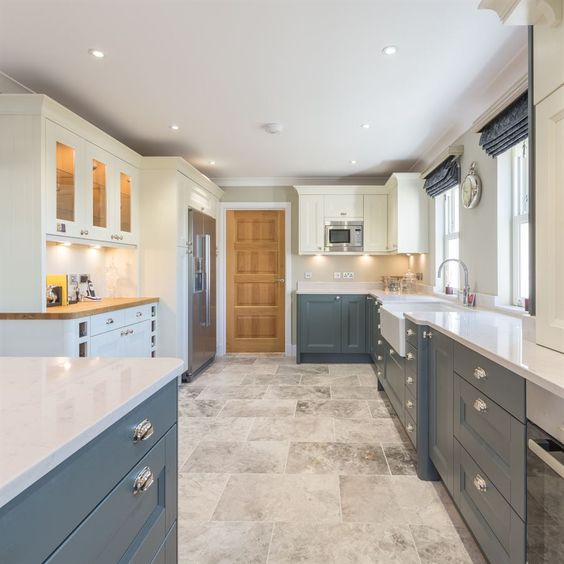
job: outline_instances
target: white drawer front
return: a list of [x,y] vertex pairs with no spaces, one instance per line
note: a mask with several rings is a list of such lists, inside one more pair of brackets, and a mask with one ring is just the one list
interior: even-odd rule
[[125,323],[125,310],[118,310],[107,313],[101,314],[90,317],[90,334],[95,335],[103,333],[123,327]]
[[137,306],[132,308],[124,309],[125,317],[125,325],[129,325],[151,319],[151,304],[147,304],[145,305]]

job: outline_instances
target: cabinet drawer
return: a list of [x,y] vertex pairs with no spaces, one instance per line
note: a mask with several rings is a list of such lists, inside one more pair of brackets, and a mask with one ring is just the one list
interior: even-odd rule
[[90,317],[90,334],[91,336],[103,333],[109,331],[121,328],[125,325],[125,310],[121,309],[107,313],[95,315]]
[[[9,562],[13,564],[24,564],[44,561],[60,544],[90,513],[175,423],[177,418],[177,383],[175,380],[144,402],[88,444],[3,508],[0,518],[0,562]],[[132,439],[134,428],[146,418],[153,423],[154,434],[145,440],[134,443]]]
[[498,564],[525,564],[525,524],[505,499],[495,487],[487,475],[476,463],[456,439],[454,445],[454,459],[455,463],[454,482],[454,499],[460,511],[485,554],[490,562]]
[[[76,562],[89,563],[123,561],[141,563],[151,562],[166,537],[166,504],[165,491],[174,484],[168,484],[166,478],[166,441],[163,437],[126,475],[103,501],[58,549],[47,562],[53,564]],[[144,471],[150,473],[150,486],[144,491],[135,492],[135,485]]]
[[418,357],[417,348],[416,348],[408,343],[406,343],[406,350],[405,363],[406,369],[416,375],[417,369],[417,363]]
[[525,383],[524,379],[477,353],[455,342],[454,349],[454,369],[457,373],[508,411],[525,424]]
[[405,410],[406,414],[410,415],[413,420],[417,422],[417,403],[416,398],[410,391],[406,386],[405,395]]
[[406,320],[405,322],[406,338],[406,342],[413,347],[417,348],[418,326],[410,320]]
[[132,308],[128,308],[124,310],[125,321],[124,322],[125,325],[129,325],[151,319],[151,304],[147,304]]
[[151,564],[177,564],[178,558],[178,553],[177,546],[178,542],[177,537],[177,524],[175,523],[171,529],[156,555]]
[[405,418],[405,428],[408,436],[414,446],[417,447],[417,426],[415,420],[411,417],[409,413],[406,413]]
[[525,475],[526,427],[487,396],[455,374],[454,385],[454,435],[466,450],[488,475],[497,489],[513,507],[524,520],[525,516]]

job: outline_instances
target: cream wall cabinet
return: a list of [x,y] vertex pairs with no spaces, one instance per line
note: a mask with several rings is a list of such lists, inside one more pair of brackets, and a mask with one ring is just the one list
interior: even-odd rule
[[363,206],[363,196],[355,194],[344,194],[342,195],[326,195],[324,198],[324,217],[328,220],[344,220],[363,219],[364,215]]
[[[534,103],[538,104],[564,84],[564,24],[560,23],[560,25],[553,27],[545,25],[538,25],[534,27],[533,36],[534,76]],[[564,0],[561,0],[563,5]]]
[[388,196],[384,194],[375,194],[371,195],[364,195],[364,251],[369,253],[372,252],[384,252],[387,250],[388,232]]
[[299,197],[299,250],[300,254],[311,253],[321,253],[324,249],[324,202],[325,198],[322,194],[317,195],[312,194]]
[[536,335],[537,343],[564,353],[564,295],[562,291],[562,274],[564,270],[564,231],[562,227],[562,215],[564,211],[564,192],[562,188],[564,180],[564,85],[536,106],[536,269]]

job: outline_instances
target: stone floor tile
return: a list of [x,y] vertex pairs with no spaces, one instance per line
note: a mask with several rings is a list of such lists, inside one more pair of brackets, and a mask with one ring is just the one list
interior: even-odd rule
[[407,441],[407,439],[399,428],[399,422],[396,418],[364,419],[348,419],[334,418],[335,432],[335,442],[358,443],[391,443],[395,444]]
[[179,564],[265,564],[267,560],[269,545],[271,538],[273,525],[269,523],[199,523],[187,521],[179,521],[178,541],[179,547]]
[[184,520],[205,521],[209,521],[224,490],[226,484],[229,478],[229,474],[215,474],[179,473],[178,494],[178,519]]
[[301,381],[301,385],[333,385],[356,386],[360,385],[359,377],[356,375],[346,375],[342,376],[326,373],[328,374],[303,374]]
[[227,400],[225,406],[220,414],[220,417],[266,417],[270,416],[279,417],[285,416],[290,417],[294,416],[296,407],[296,400],[268,400]]
[[222,385],[239,385],[244,377],[244,374],[236,374],[229,372],[224,372],[223,370],[220,372],[205,372],[197,376],[189,386],[192,387],[201,387],[211,385],[219,386]]
[[224,401],[214,400],[188,400],[179,404],[179,417],[216,417],[223,407],[225,403]]
[[404,444],[394,445],[384,444],[383,449],[392,475],[416,475],[416,457],[415,452],[411,447]]
[[350,523],[330,524],[311,524],[275,523],[268,564],[322,564],[326,563],[343,564],[367,564],[371,563],[386,564],[420,564],[410,531],[407,527],[393,527],[370,524],[354,524]]
[[352,400],[297,400],[296,416],[310,415],[328,417],[353,418],[370,418],[370,413],[366,401]]
[[233,442],[201,441],[181,469],[181,472],[208,473],[283,473],[289,445],[285,442],[264,441],[242,442]]
[[376,400],[380,398],[380,394],[375,386],[351,386],[331,385],[331,399],[346,399],[369,400]]
[[334,440],[334,434],[333,421],[331,418],[315,417],[308,417],[305,416],[293,418],[289,417],[275,418],[255,418],[252,427],[248,436],[248,440],[252,441],[256,440],[293,441],[320,442],[330,442]]
[[318,399],[330,399],[330,390],[329,386],[282,385],[270,385],[264,397],[274,399],[309,399],[313,400]]
[[369,375],[374,374],[374,370],[372,364],[329,364],[328,369],[329,373],[333,375]]
[[482,555],[478,552],[470,545],[470,552],[462,541],[460,536],[454,527],[438,527],[430,525],[412,525],[410,526],[418,553],[422,564],[433,564],[437,563],[446,564],[485,564],[485,560]]
[[312,375],[321,374],[328,374],[328,369],[327,365],[307,364],[301,364],[299,365],[279,365],[277,371],[278,374],[314,374]]
[[[377,386],[378,383],[376,374],[374,368],[372,372],[372,373],[357,374],[360,381],[360,385],[365,386]],[[381,391],[380,393],[382,394],[385,392]]]
[[284,375],[276,374],[255,373],[257,374],[250,374],[245,376],[241,382],[241,385],[299,385],[302,377],[301,374],[290,374]]
[[212,518],[215,521],[274,521],[297,522],[340,522],[340,504],[338,476],[315,475],[261,474],[240,474],[231,476],[220,499]]
[[205,389],[205,386],[201,386],[182,384],[179,388],[178,392],[179,402],[183,400],[190,399],[196,399],[201,392]]
[[267,390],[268,386],[244,385],[225,385],[221,386],[215,385],[209,385],[201,392],[198,398],[202,400],[213,399],[259,399],[263,398]]
[[218,418],[210,418],[188,417],[180,420],[179,425],[179,432],[181,435],[185,434],[190,437],[195,437],[201,440],[227,442],[241,442],[246,441],[253,422],[253,418],[232,418],[228,417]]
[[286,468],[286,473],[343,474],[366,474],[389,475],[388,467],[382,449],[379,445],[367,444],[292,442],[290,446]]
[[369,400],[368,405],[372,417],[377,418],[384,418],[397,417],[396,413],[388,399],[380,399],[378,400]]

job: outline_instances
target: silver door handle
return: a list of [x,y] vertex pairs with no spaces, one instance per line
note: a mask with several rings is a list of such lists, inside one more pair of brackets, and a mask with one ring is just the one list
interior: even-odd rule
[[144,441],[150,438],[154,433],[154,429],[153,425],[149,419],[145,419],[138,424],[137,424],[134,430],[133,437],[133,442],[136,443],[140,441]]
[[413,380],[414,381],[412,377],[410,376],[408,376],[406,380],[406,383],[409,384],[413,384]]
[[410,328],[409,330],[408,328],[406,332],[407,336],[412,336],[416,333],[415,332],[414,330]]
[[408,352],[406,355],[406,359],[409,360],[413,360],[414,358],[414,354],[412,352]]
[[335,300],[337,300],[337,301],[341,299],[341,297],[339,296],[337,296],[336,295]]
[[211,236],[206,234],[204,237],[205,245],[206,277],[206,301],[205,305],[206,311],[206,317],[205,326],[209,328],[211,324],[210,313],[210,297],[211,275],[210,271],[211,255]]
[[528,439],[528,448],[548,466],[557,474],[564,480],[564,465],[546,450],[536,441],[532,439]]
[[480,413],[483,413],[487,411],[487,406],[486,402],[482,399],[481,398],[477,398],[473,404],[474,409]]
[[414,403],[410,400],[408,400],[406,404],[406,406],[410,409],[412,409],[414,407]]
[[134,482],[133,493],[135,495],[142,493],[146,491],[151,487],[154,482],[154,476],[149,466],[145,466],[141,471],[136,477]]
[[477,474],[474,478],[473,483],[476,489],[481,493],[485,492],[487,489],[487,483],[486,481],[481,475]]
[[487,372],[482,368],[478,366],[474,369],[473,373],[474,377],[478,380],[486,379],[487,377]]
[[430,331],[424,331],[423,334],[423,338],[426,339],[432,339],[433,333]]

